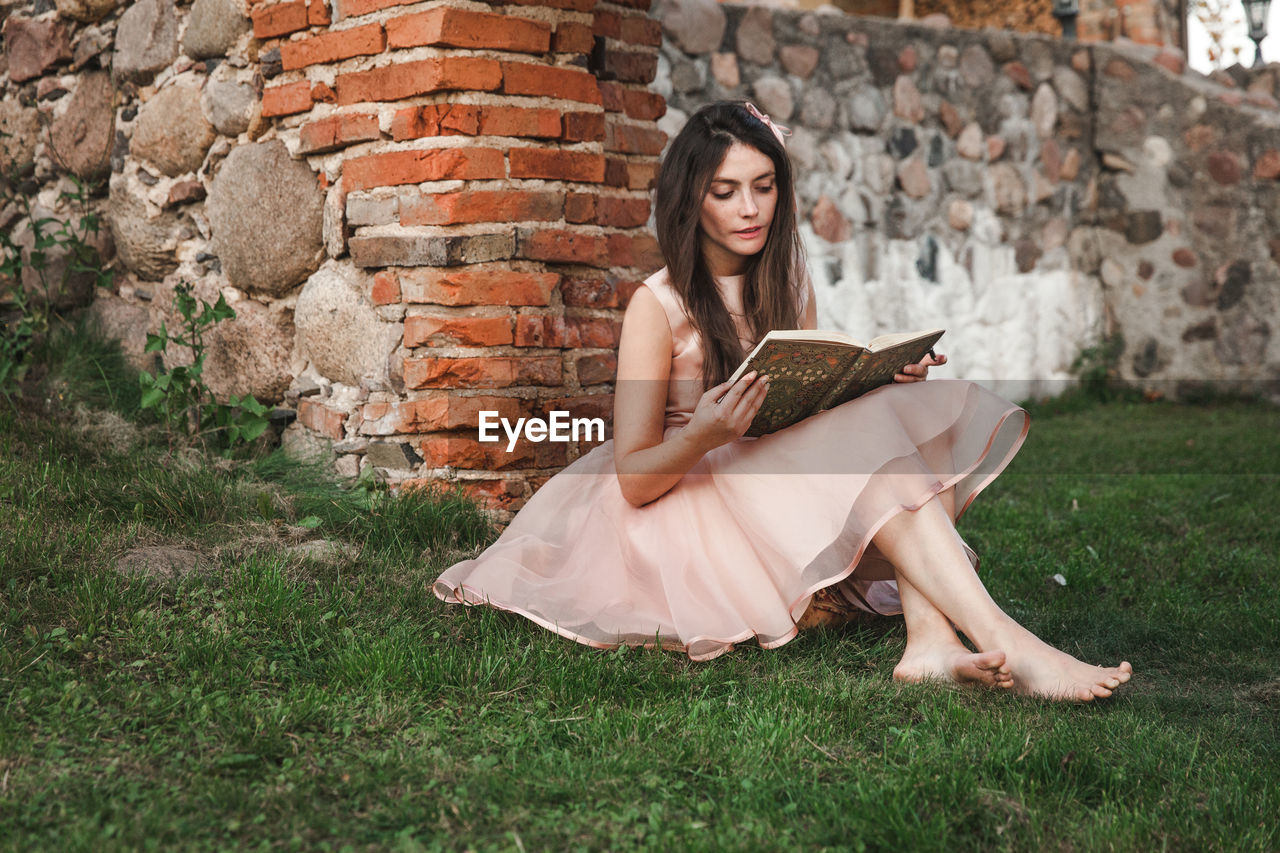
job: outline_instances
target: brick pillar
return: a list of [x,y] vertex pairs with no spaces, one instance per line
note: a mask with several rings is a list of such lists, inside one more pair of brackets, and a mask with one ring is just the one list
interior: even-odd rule
[[384,393],[356,395],[354,405],[302,400],[299,421],[375,464],[400,483],[456,482],[502,516],[518,508],[551,474],[589,448],[558,443],[480,443],[476,415],[486,408],[512,418],[568,409],[575,416],[610,418],[621,310],[636,284],[663,263],[647,224],[658,158],[666,140],[654,121],[666,111],[663,98],[646,90],[656,71],[661,26],[647,15],[649,0],[517,0],[513,3],[450,0],[403,12],[399,0],[334,0],[332,9],[318,0],[291,0],[252,9],[261,57],[278,46],[281,71],[263,91],[263,113],[294,152],[317,165],[330,194],[325,233],[330,255],[352,266],[383,319],[403,323],[401,384]]

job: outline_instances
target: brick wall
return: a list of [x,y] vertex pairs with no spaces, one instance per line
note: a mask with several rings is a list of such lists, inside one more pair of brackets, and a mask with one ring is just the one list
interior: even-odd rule
[[387,317],[403,319],[401,382],[341,406],[341,394],[299,401],[300,424],[405,485],[453,480],[495,510],[514,511],[551,472],[589,448],[556,443],[505,445],[477,441],[478,411],[489,408],[511,418],[568,409],[574,416],[609,418],[622,307],[637,283],[663,264],[649,230],[649,194],[666,137],[654,123],[665,111],[664,99],[648,91],[662,38],[660,25],[646,14],[649,0],[518,0],[514,3],[440,2],[406,6],[393,0],[337,0],[334,6],[291,0],[251,8],[262,57],[278,58],[282,70],[263,91],[263,114],[296,131],[299,155],[328,155],[322,178],[341,217],[336,254],[358,269],[370,300]]

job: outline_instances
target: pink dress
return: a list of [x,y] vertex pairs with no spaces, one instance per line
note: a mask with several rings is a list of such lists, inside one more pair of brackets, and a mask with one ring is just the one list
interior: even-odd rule
[[[667,494],[639,508],[623,498],[615,471],[612,439],[589,451],[543,485],[487,551],[445,569],[432,586],[443,602],[488,605],[519,614],[572,640],[606,650],[622,644],[681,650],[695,661],[711,660],[751,637],[766,649],[791,641],[815,591],[826,588],[859,609],[884,614],[902,612],[891,565],[871,541],[878,529],[898,512],[917,509],[938,492],[954,485],[958,518],[1016,454],[1030,429],[1027,411],[970,381],[932,378],[922,382],[890,384],[767,436],[740,439],[710,451]],[[687,424],[702,392],[700,343],[662,269],[644,281],[664,308],[674,338],[663,434],[667,439]],[[717,279],[731,312],[740,311],[743,275]],[[976,571],[979,556],[966,544],[966,552]]]

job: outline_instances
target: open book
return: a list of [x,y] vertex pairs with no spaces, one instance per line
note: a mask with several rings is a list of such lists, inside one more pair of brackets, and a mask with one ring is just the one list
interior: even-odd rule
[[881,335],[864,345],[839,332],[812,330],[769,331],[729,379],[734,381],[753,369],[770,377],[770,387],[761,407],[745,435],[760,436],[776,431],[817,413],[832,408],[893,380],[904,366],[921,361],[945,331],[935,330]]

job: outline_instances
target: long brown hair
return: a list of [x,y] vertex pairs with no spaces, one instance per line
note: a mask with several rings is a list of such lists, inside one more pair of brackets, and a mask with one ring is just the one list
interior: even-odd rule
[[734,324],[701,251],[700,211],[714,175],[734,141],[754,147],[774,161],[777,196],[775,209],[763,249],[748,259],[743,289],[743,306],[755,341],[771,330],[796,328],[799,320],[799,288],[803,285],[804,253],[797,229],[793,173],[786,151],[767,125],[744,108],[745,101],[720,101],[705,105],[692,115],[670,144],[660,166],[655,195],[656,234],[672,287],[680,297],[692,324],[701,336],[704,359],[703,378],[706,388],[724,382],[745,356]]

